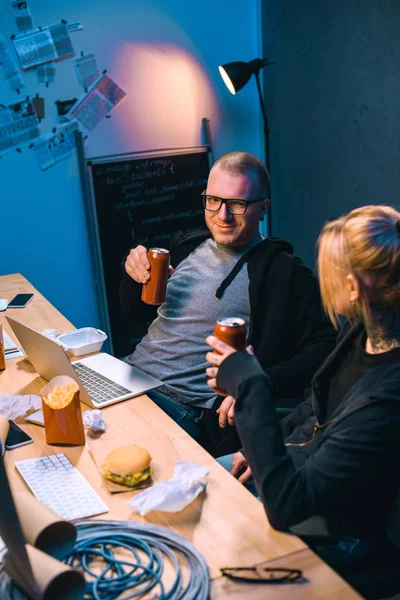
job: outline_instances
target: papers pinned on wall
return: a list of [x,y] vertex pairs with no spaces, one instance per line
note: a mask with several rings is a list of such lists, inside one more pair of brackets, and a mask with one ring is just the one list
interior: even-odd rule
[[68,31],[65,22],[37,29],[18,35],[13,38],[14,45],[23,69],[27,69],[50,61],[63,59],[74,55],[74,52]]
[[69,32],[71,32],[81,30],[83,29],[83,25],[82,22],[78,21],[74,21],[76,22],[68,22],[66,25],[68,33]]
[[100,73],[97,63],[95,55],[92,53],[83,55],[75,59],[75,69],[79,83],[86,89],[87,88],[94,83],[95,80],[99,77]]
[[39,65],[36,70],[37,71],[38,85],[41,86],[45,86],[47,87],[56,80],[56,70],[54,62],[49,62],[42,65]]
[[76,121],[58,126],[55,132],[41,136],[33,145],[33,150],[36,158],[42,170],[44,170],[50,167],[64,159],[69,157],[75,150],[75,140],[74,133],[78,128]]
[[76,119],[83,128],[90,132],[98,125],[100,121],[110,113],[124,98],[126,94],[113,80],[104,73],[99,77],[87,91],[71,109],[66,116],[68,120],[72,120]]
[[18,148],[21,145],[27,142],[31,142],[40,135],[40,131],[38,121],[32,101],[28,96],[24,101],[12,104],[8,106],[0,106],[0,156],[14,148]]
[[0,68],[5,78],[8,82],[12,90],[18,92],[24,87],[25,87],[19,67],[7,48],[4,38],[1,34],[0,36]]
[[33,29],[33,25],[32,16],[31,12],[26,1],[12,1],[12,7],[15,17],[17,26],[19,31],[27,31]]

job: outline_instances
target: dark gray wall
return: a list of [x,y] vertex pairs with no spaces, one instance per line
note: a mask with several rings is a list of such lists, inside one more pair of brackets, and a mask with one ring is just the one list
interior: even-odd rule
[[296,253],[310,266],[314,264],[316,238],[324,221],[366,204],[400,204],[400,0],[262,0],[262,21],[264,56],[277,63],[264,69],[264,86],[271,133],[271,161],[273,212],[273,235],[279,235],[294,244]]

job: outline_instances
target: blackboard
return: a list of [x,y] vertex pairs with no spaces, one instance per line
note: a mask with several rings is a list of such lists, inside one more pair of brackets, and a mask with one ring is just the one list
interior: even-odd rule
[[122,276],[121,261],[130,247],[141,244],[147,247],[168,247],[171,235],[177,230],[190,231],[205,229],[204,214],[200,193],[205,189],[210,168],[208,147],[202,147],[96,158],[87,161],[88,173],[91,185],[91,207],[94,226],[96,260],[101,279],[101,293],[105,318],[104,327],[110,339],[109,349],[119,358],[131,353],[147,329],[146,311],[127,316],[122,313],[117,290]]

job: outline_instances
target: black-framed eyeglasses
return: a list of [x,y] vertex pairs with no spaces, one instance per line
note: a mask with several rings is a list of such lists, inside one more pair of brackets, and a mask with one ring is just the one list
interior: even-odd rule
[[241,582],[253,583],[274,584],[299,582],[302,578],[302,571],[298,569],[266,567],[260,565],[254,567],[220,568],[222,575],[225,576],[234,581]]
[[225,199],[211,195],[208,195],[205,190],[202,194],[204,208],[209,211],[218,212],[224,203],[227,207],[228,211],[232,214],[241,215],[245,214],[247,210],[249,204],[251,204],[264,201],[265,199],[244,200],[240,199]]

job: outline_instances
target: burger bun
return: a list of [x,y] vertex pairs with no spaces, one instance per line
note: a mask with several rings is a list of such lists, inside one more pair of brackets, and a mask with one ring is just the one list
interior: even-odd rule
[[102,466],[109,471],[114,474],[125,476],[134,473],[144,471],[149,466],[151,459],[149,452],[146,449],[136,445],[129,445],[116,448],[109,454],[106,457]]

